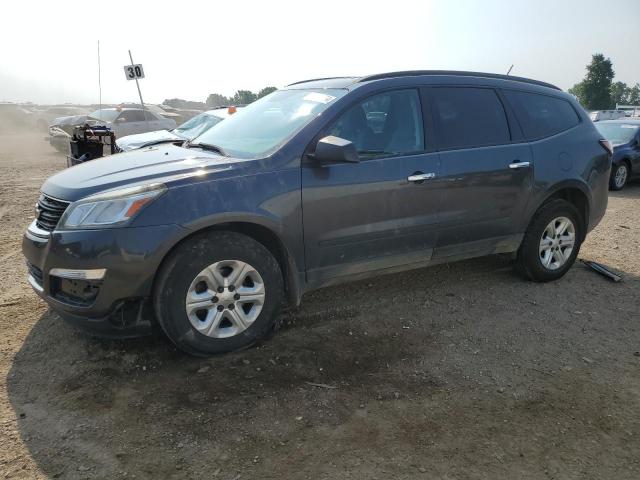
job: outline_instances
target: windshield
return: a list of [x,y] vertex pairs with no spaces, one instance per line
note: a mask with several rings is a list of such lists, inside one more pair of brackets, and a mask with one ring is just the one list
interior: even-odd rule
[[279,90],[252,103],[207,131],[195,139],[194,144],[200,143],[214,145],[220,148],[228,154],[240,158],[258,158],[268,155],[322,112],[336,99],[346,94],[348,90],[336,89],[307,89],[303,90]]
[[608,140],[614,144],[622,144],[630,142],[640,127],[640,125],[617,123],[597,123],[596,126],[600,133]]
[[96,110],[88,115],[94,119],[103,120],[109,122],[111,122],[115,120],[121,112],[117,110],[105,109],[100,110]]
[[188,140],[191,140],[201,134],[221,121],[223,119],[207,113],[202,113],[181,124],[180,126],[173,130],[173,132]]

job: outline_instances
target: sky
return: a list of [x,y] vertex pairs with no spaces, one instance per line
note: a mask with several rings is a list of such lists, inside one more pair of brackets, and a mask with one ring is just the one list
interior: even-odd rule
[[301,0],[235,1],[130,1],[110,0],[103,9],[92,10],[99,2],[3,1],[3,21],[0,30],[0,101],[51,103],[99,103],[97,45],[100,40],[102,102],[113,103],[138,100],[135,82],[125,80],[124,65],[129,63],[128,48],[136,63],[142,63],[147,77],[139,82],[145,102],[160,103],[168,97],[204,101],[209,93],[233,94],[238,89],[258,90],[266,86],[283,87],[289,83],[310,78],[368,74],[411,69],[447,69],[505,73],[513,63],[512,74],[550,82],[566,90],[584,77],[586,66],[595,52],[611,58],[617,80],[632,84],[640,81],[640,0],[479,0],[307,1]]

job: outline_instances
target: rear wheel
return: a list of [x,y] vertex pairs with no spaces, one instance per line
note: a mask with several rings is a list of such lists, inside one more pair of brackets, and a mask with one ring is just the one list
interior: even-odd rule
[[610,180],[610,189],[615,191],[623,189],[628,179],[629,175],[629,168],[628,164],[623,160],[619,165],[615,166],[612,170]]
[[552,281],[560,278],[571,268],[578,254],[584,234],[584,223],[575,206],[567,201],[558,199],[548,202],[542,206],[531,221],[519,250],[516,264],[518,269],[525,277],[534,281],[543,282]]
[[189,240],[177,248],[163,264],[154,293],[154,305],[159,322],[168,337],[180,348],[190,354],[203,356],[246,348],[268,335],[274,328],[283,296],[283,280],[279,264],[266,247],[249,237],[235,232],[212,232]]

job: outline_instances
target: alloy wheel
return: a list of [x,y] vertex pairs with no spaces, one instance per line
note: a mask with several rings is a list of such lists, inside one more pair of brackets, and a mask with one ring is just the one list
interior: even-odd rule
[[617,188],[621,188],[625,185],[627,178],[628,174],[628,170],[627,165],[623,163],[617,167],[615,174],[614,181]]
[[541,262],[544,267],[550,270],[556,270],[562,267],[570,258],[574,248],[575,242],[575,227],[572,221],[566,217],[557,217],[548,224],[543,232],[539,246],[539,257]]
[[262,310],[265,299],[265,286],[262,278],[258,271],[249,264],[238,260],[224,260],[215,263],[202,270],[194,279],[188,289],[185,302],[186,312],[190,322],[197,331],[204,335],[215,338],[228,338],[239,334],[249,328],[257,318]]

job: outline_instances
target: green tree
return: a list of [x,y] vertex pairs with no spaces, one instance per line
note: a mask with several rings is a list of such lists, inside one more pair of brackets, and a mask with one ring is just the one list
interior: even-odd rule
[[216,93],[212,93],[207,97],[206,102],[207,106],[214,108],[227,105],[233,103],[226,97],[222,95]]
[[585,108],[591,110],[599,110],[611,108],[611,89],[614,73],[611,60],[602,54],[593,54],[591,63],[586,67],[587,73],[584,80],[570,89],[570,93],[574,93]]
[[627,99],[628,103],[632,105],[640,105],[640,83],[636,83],[633,87],[629,88],[629,91]]
[[568,93],[576,97],[580,103],[584,106],[585,106],[584,100],[584,82],[579,82],[572,87],[568,89]]
[[277,90],[277,88],[272,86],[268,86],[270,87],[266,87],[260,90],[257,95],[257,99],[261,98]]
[[627,85],[623,82],[616,82],[611,85],[610,93],[611,97],[611,107],[614,108],[616,104],[627,104],[629,100],[629,96],[630,90]]
[[231,103],[235,105],[244,105],[249,104],[256,100],[256,94],[248,90],[237,90],[234,96],[230,98]]

